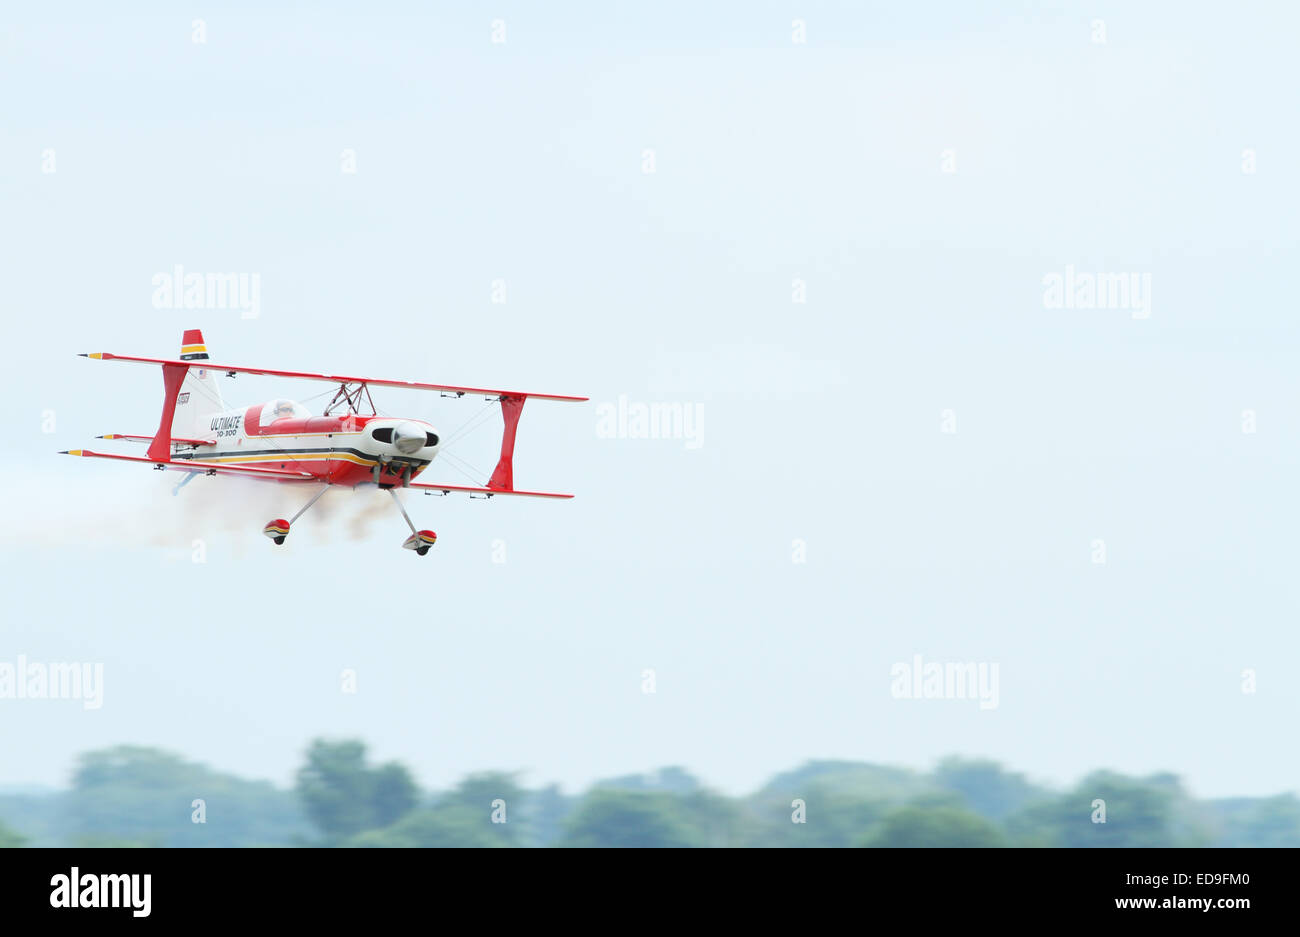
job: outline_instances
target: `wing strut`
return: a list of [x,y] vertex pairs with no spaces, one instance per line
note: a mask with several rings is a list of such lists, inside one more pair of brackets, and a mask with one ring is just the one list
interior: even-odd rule
[[171,434],[177,399],[181,385],[189,368],[189,364],[164,364],[163,371],[165,390],[165,398],[159,430],[147,450],[147,457],[156,462],[166,462],[171,460]]
[[512,462],[517,428],[525,400],[525,396],[509,395],[502,395],[501,403],[504,426],[500,458],[490,479],[487,484],[487,488],[508,491],[513,490],[513,471]]

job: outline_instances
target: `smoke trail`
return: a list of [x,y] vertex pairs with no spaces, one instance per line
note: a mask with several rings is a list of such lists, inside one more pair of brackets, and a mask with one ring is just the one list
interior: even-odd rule
[[[50,476],[33,482],[6,478],[5,490],[10,492],[3,541],[61,548],[91,542],[121,545],[191,549],[195,540],[206,540],[218,534],[231,534],[237,548],[257,543],[265,523],[276,518],[290,519],[321,489],[315,484],[275,484],[234,476],[196,476],[177,491],[175,486],[187,476],[170,472],[135,478],[101,477],[88,485],[84,477],[65,480]],[[295,540],[309,538],[325,544],[335,539],[358,541],[370,539],[377,521],[386,521],[382,531],[395,537],[406,529],[390,496],[379,489],[332,487],[294,524]],[[21,490],[22,498],[11,496]]]
[[354,501],[355,507],[348,524],[348,532],[354,540],[368,540],[373,523],[382,517],[397,517],[398,523],[404,525],[400,520],[400,514],[389,493],[377,489],[358,489]]

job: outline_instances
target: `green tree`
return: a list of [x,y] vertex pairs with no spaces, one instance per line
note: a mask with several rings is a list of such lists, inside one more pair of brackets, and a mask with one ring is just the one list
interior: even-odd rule
[[[138,746],[120,746],[86,753],[80,756],[70,792],[60,799],[62,816],[59,825],[63,842],[95,844],[134,843],[165,847],[286,845],[309,830],[292,795],[264,781],[250,781],[211,770],[166,751]],[[198,808],[194,801],[202,801],[202,823],[194,822]]]
[[141,839],[136,839],[108,834],[82,834],[72,837],[72,845],[77,848],[159,848],[162,844],[160,835],[149,835]]
[[943,803],[917,803],[898,808],[887,814],[876,829],[863,841],[862,845],[877,848],[981,848],[1005,846],[1005,837],[995,824],[968,809]]
[[1300,845],[1300,802],[1293,793],[1269,798],[1248,801],[1249,805],[1241,816],[1226,833],[1224,845],[1284,848],[1294,848]]
[[[777,775],[761,790],[747,799],[747,845],[771,847],[855,847],[891,809],[935,789],[929,779],[913,771],[886,766],[842,761],[811,761],[793,771]],[[802,803],[803,823],[792,822],[796,801]]]
[[393,762],[377,768],[372,774],[370,797],[374,825],[380,827],[391,825],[415,807],[419,798],[418,788],[407,769],[399,763]]
[[523,845],[538,847],[552,846],[560,840],[564,831],[564,823],[574,808],[576,799],[565,796],[557,785],[553,784],[535,791],[525,791],[521,810],[516,813],[520,818],[521,841]]
[[11,829],[0,822],[0,848],[18,848],[24,846],[27,842],[26,838]]
[[934,780],[940,787],[960,794],[968,805],[979,814],[994,820],[1000,820],[1032,802],[1049,798],[1050,793],[1032,785],[1022,775],[1008,772],[995,761],[984,759],[967,759],[959,757],[950,757],[942,761],[934,773]]
[[453,848],[506,847],[520,845],[522,840],[520,831],[525,821],[521,810],[527,798],[512,774],[493,772],[469,775],[452,791],[439,798],[432,807],[410,812],[393,825],[363,832],[349,839],[347,845],[357,847],[380,848]]
[[561,845],[573,847],[640,847],[644,848],[695,847],[707,845],[706,836],[697,824],[692,823],[679,798],[669,793],[619,790],[607,788],[597,788],[584,797],[569,820]]
[[297,775],[296,791],[308,816],[321,832],[327,843],[336,843],[363,831],[390,826],[412,810],[418,802],[418,789],[406,768],[395,762],[373,768],[367,765],[365,743],[353,740],[334,742],[317,739],[308,749],[306,762]]
[[[1205,845],[1209,836],[1195,823],[1188,820],[1195,812],[1173,775],[1158,775],[1145,779],[1135,779],[1105,771],[1093,773],[1067,794],[1026,808],[1008,818],[1007,827],[1016,845],[1081,848],[1092,847],[1188,847]],[[1105,822],[1100,822],[1101,808],[1097,801],[1104,801]]]

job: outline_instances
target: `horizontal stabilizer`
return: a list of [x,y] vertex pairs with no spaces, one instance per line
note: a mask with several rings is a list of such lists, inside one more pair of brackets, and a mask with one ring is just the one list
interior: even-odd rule
[[213,474],[230,474],[278,482],[306,482],[323,480],[308,473],[293,471],[206,463],[196,460],[157,460],[146,457],[101,453],[85,449],[65,450],[61,453],[75,456],[100,458],[149,464],[169,470]]
[[[117,434],[106,434],[95,438],[110,440],[123,440],[148,443],[152,442],[155,437],[143,435]],[[217,441],[208,439],[188,439],[172,437],[170,441],[172,445],[177,445],[193,447],[204,446],[214,446]]]

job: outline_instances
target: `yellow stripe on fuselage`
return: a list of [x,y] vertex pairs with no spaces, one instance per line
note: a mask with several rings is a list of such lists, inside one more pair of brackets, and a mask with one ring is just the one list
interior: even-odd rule
[[304,453],[282,454],[269,453],[228,456],[213,456],[200,460],[185,460],[200,465],[205,463],[222,464],[257,462],[283,462],[327,461],[331,460],[346,461],[361,465],[370,466],[377,464],[377,459],[363,459],[351,453],[329,452],[327,453]]

